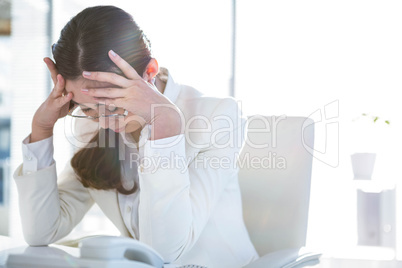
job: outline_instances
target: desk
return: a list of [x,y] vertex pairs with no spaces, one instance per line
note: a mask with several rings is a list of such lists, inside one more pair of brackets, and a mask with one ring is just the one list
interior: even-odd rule
[[48,247],[29,247],[27,243],[23,240],[11,239],[8,237],[0,236],[0,268],[4,268],[7,258],[9,254],[21,254],[44,255],[55,255],[62,256],[71,255],[75,257],[79,257],[79,249],[77,248],[65,247],[67,246],[52,245]]
[[402,267],[402,263],[401,261],[391,260],[370,260],[348,259],[342,259],[328,258],[324,256],[324,257],[321,258],[320,263],[314,266],[310,266],[309,268],[398,268]]
[[[79,249],[64,246],[54,245],[47,247],[29,247],[24,241],[12,239],[0,235],[0,268],[5,268],[5,263],[9,254],[24,254],[57,255],[62,257],[69,256],[79,257]],[[313,266],[308,266],[311,268],[398,268],[402,267],[402,262],[394,260],[365,260],[348,258],[332,257],[324,255],[320,258],[320,263]],[[177,267],[174,265],[165,265],[166,268],[172,268]]]
[[360,246],[356,246],[352,247],[347,247],[337,250],[333,249],[329,255],[324,253],[320,259],[320,263],[311,267],[318,268],[377,268],[398,268],[402,267],[402,262],[395,260],[395,253],[393,249],[382,247]]
[[[7,259],[10,254],[21,254],[40,258],[40,265],[43,265],[47,267],[66,267],[70,268],[73,267],[94,267],[98,268],[113,267],[123,267],[119,264],[113,263],[113,265],[109,262],[100,260],[92,261],[94,260],[88,261],[88,259],[77,259],[80,255],[80,250],[77,248],[51,244],[50,246],[36,247],[31,247],[21,240],[11,239],[0,235],[0,268],[7,268],[5,266]],[[165,264],[163,268],[185,268],[196,267],[192,265],[179,266],[174,264]],[[133,263],[128,263],[124,260],[124,267],[132,267]],[[146,267],[138,264],[133,267]],[[39,257],[50,257],[48,258],[41,258]],[[42,262],[45,261],[46,265]],[[57,266],[55,263],[56,260]]]

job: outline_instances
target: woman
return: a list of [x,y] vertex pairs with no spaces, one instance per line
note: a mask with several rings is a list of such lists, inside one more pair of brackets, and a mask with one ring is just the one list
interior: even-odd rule
[[[180,264],[192,263],[212,267],[241,267],[255,260],[258,256],[250,240],[242,218],[241,200],[237,176],[236,158],[243,144],[244,122],[236,103],[232,98],[221,99],[204,96],[193,88],[175,83],[166,69],[159,68],[157,60],[152,57],[148,40],[129,14],[114,6],[98,6],[85,9],[70,20],[61,32],[58,42],[52,46],[55,61],[44,58],[55,85],[47,100],[39,107],[32,120],[32,132],[23,142],[24,161],[14,174],[18,190],[24,237],[30,245],[47,245],[64,237],[76,226],[94,203],[98,205],[124,236],[132,237],[151,246],[163,256],[165,262]],[[56,121],[67,115],[74,117],[76,138],[80,140],[91,137],[83,148],[79,148],[64,171],[57,177],[53,155],[53,128]]]

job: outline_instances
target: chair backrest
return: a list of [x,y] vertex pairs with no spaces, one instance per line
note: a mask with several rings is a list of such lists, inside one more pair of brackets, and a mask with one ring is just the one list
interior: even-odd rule
[[312,120],[304,117],[280,117],[255,115],[248,118],[248,128],[245,146],[240,155],[238,164],[240,168],[239,175],[239,181],[242,194],[244,220],[253,243],[260,256],[273,251],[288,248],[300,247],[305,245],[307,229],[312,163],[312,155],[314,140],[314,125]]

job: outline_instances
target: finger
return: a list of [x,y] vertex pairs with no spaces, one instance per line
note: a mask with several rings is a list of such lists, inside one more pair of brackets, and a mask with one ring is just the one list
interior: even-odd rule
[[108,106],[112,105],[116,107],[125,108],[125,102],[124,98],[97,98],[95,99],[98,104],[102,104]]
[[59,74],[56,77],[56,84],[53,90],[53,96],[54,98],[58,98],[58,97],[62,96],[65,88],[65,82],[63,77]]
[[126,87],[130,85],[130,81],[122,76],[119,75],[114,73],[106,72],[92,72],[84,71],[83,73],[83,77],[92,80],[103,82],[108,82],[115,85],[122,87]]
[[128,63],[116,53],[112,50],[110,50],[108,54],[110,58],[121,70],[127,78],[132,79],[142,79],[142,78],[130,64]]
[[49,71],[54,84],[55,85],[57,81],[56,77],[58,73],[55,63],[50,59],[50,58],[46,57],[44,59],[45,64],[46,64]]
[[57,77],[57,86],[55,88],[57,93],[63,94],[63,92],[65,88],[65,81],[63,77],[61,76],[63,75],[58,74]]
[[126,92],[124,89],[120,88],[92,88],[90,89],[81,89],[81,91],[83,94],[91,96],[97,98],[120,98],[125,96]]
[[60,97],[56,99],[56,103],[57,102],[59,107],[62,107],[72,100],[73,96],[72,92],[71,92],[67,93],[67,94]]

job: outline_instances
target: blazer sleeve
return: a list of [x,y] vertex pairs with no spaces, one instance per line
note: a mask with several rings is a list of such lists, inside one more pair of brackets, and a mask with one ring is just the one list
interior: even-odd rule
[[[217,105],[208,119],[212,123],[211,133],[209,137],[212,142],[198,153],[194,158],[185,155],[185,142],[182,138],[179,143],[171,147],[172,158],[177,158],[169,165],[164,165],[163,161],[157,160],[157,156],[161,155],[157,150],[145,149],[144,157],[154,158],[154,163],[160,163],[151,171],[139,168],[140,189],[139,222],[139,239],[156,249],[164,258],[168,262],[173,262],[189,250],[195,244],[226,187],[231,180],[237,179],[238,168],[235,162],[244,142],[245,120],[242,116],[235,100],[231,98],[225,98]],[[188,161],[183,170],[180,158]],[[161,154],[166,156],[166,151]]]
[[18,167],[14,174],[14,178],[16,183],[18,192],[20,213],[24,238],[29,245],[34,246],[48,245],[66,236],[81,220],[86,213],[94,203],[88,191],[77,178],[72,167],[68,164],[61,174],[57,177],[56,166],[54,164],[46,168],[24,175],[22,171],[22,164]]

